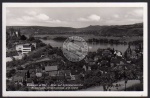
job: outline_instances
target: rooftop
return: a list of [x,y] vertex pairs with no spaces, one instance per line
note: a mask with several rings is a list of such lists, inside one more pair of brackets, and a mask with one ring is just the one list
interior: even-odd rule
[[54,71],[58,70],[58,66],[45,66],[45,71]]

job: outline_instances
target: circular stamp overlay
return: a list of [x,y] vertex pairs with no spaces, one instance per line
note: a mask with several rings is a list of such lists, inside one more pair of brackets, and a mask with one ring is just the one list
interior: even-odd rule
[[64,41],[63,46],[63,53],[66,58],[70,61],[75,62],[79,62],[80,61],[87,55],[88,51],[88,46],[85,40],[81,37],[75,36],[71,36],[73,37],[70,37]]

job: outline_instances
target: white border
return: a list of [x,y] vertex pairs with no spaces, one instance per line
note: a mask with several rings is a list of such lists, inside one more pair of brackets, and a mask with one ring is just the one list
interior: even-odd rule
[[[135,3],[114,3],[98,3],[94,2],[96,3],[3,3],[2,6],[3,11],[2,12],[2,28],[3,26],[2,40],[3,50],[2,48],[3,57],[2,62],[3,60],[2,71],[2,85],[3,90],[2,95],[6,97],[11,97],[9,96],[17,97],[21,96],[30,97],[28,96],[34,97],[39,96],[37,97],[43,96],[47,97],[54,96],[59,96],[57,97],[64,96],[70,96],[74,97],[79,96],[100,96],[106,96],[110,97],[115,96],[135,96],[133,97],[139,96],[143,97],[149,95],[147,94],[148,88],[147,89],[148,77],[148,73],[147,75],[148,69],[148,63],[147,59],[148,57],[147,55],[148,51],[147,53],[148,46],[147,48],[148,43],[147,42],[148,38],[147,16],[147,3],[143,3],[139,2]],[[135,91],[131,92],[127,91],[126,92],[122,91],[106,91],[108,92],[100,91],[51,91],[47,92],[41,91],[10,91],[6,91],[6,54],[6,21],[6,7],[143,7],[144,11],[143,16],[144,14],[143,22],[144,20],[144,33],[143,31],[144,37],[143,35],[144,43],[143,45],[144,49],[143,51],[144,55],[144,62],[143,60],[144,66],[144,75],[143,73],[144,79],[144,91]]]

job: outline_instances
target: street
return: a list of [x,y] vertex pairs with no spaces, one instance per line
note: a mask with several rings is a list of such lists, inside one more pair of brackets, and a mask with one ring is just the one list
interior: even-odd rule
[[[112,90],[110,91],[120,91],[124,89],[125,87],[125,81],[121,80],[123,81],[116,82],[118,83],[113,83],[113,86],[115,87],[113,87],[108,88]],[[85,89],[80,90],[82,91],[103,91],[103,86],[97,86],[99,87],[94,86],[96,87],[92,87]],[[126,83],[126,88],[128,88],[132,86],[140,83],[140,80],[128,80],[127,85]],[[116,84],[120,85],[118,86],[120,87],[116,87]]]

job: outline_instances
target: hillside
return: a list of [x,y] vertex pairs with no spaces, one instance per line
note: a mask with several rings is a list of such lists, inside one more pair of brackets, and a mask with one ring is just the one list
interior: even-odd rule
[[137,23],[139,24],[125,25],[119,25],[105,26],[93,25],[93,26],[91,25],[87,27],[81,28],[62,27],[52,27],[36,26],[7,26],[6,29],[7,27],[7,32],[11,31],[10,30],[10,28],[12,28],[16,30],[18,30],[19,29],[22,34],[73,34],[71,33],[76,34],[91,34],[99,36],[143,36],[143,23]]

